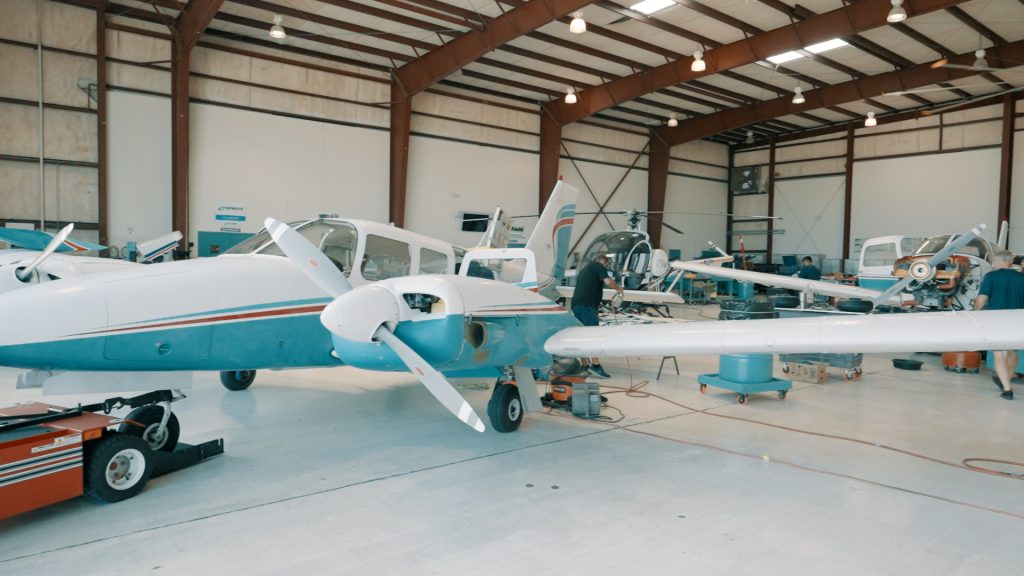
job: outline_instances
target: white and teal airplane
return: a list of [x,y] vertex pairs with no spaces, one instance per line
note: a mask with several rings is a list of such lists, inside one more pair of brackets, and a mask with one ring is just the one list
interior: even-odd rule
[[[134,380],[134,387],[121,384],[108,390],[166,388],[166,371],[220,371],[223,384],[230,389],[243,389],[251,384],[256,370],[332,366],[363,362],[337,353],[330,334],[320,323],[319,314],[333,298],[298,269],[265,230],[219,257],[128,268],[51,282],[0,294],[0,365],[34,370],[24,382],[39,385],[58,378],[83,382],[81,391],[99,391],[104,380]],[[539,273],[524,274],[526,258],[508,258],[501,270],[486,267],[496,254],[463,250],[445,242],[380,223],[350,219],[317,219],[293,224],[296,233],[314,246],[346,282],[356,287],[418,275],[454,275],[461,263],[462,275],[498,278],[489,284],[491,294],[503,294],[504,280],[522,284],[515,292],[533,293],[524,301],[490,300],[491,312],[470,308],[474,318],[492,317],[507,304],[522,304],[524,316],[561,280],[575,212],[576,189],[559,182],[526,247]],[[533,320],[526,320],[522,329],[502,339],[503,327],[488,328],[495,320],[480,320],[473,328],[481,339],[478,343],[445,343],[439,333],[423,337],[437,346],[444,342],[442,356],[461,350],[444,369],[458,371],[470,366],[464,358],[490,356],[494,366],[514,365],[522,357],[538,357],[527,364],[539,367],[551,358],[543,350],[543,339],[532,338]],[[448,331],[463,329],[449,322]]]

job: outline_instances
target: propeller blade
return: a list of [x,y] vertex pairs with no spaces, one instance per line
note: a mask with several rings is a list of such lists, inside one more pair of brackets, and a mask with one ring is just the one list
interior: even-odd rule
[[[960,236],[930,258],[927,262],[933,271],[939,263],[944,261],[958,250],[980,235],[982,231],[987,227],[982,223],[968,232]],[[908,275],[877,297],[872,301],[876,306],[885,302],[900,292],[911,282],[915,280],[909,273]]]
[[387,344],[410,370],[442,405],[463,422],[479,432],[484,432],[486,427],[470,405],[444,377],[441,373],[428,364],[424,359],[386,328],[380,326],[375,333],[375,338]]
[[73,230],[74,226],[73,223],[66,226],[51,240],[40,254],[25,268],[16,272],[16,277],[23,282],[27,282],[31,277],[33,271],[63,243]]
[[266,218],[265,223],[267,231],[286,256],[296,264],[303,273],[329,295],[335,298],[352,290],[352,286],[344,275],[322,252],[299,233],[284,223],[272,218]]

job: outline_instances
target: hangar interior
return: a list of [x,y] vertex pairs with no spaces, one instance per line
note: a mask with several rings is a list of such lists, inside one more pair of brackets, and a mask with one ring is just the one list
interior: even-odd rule
[[[538,215],[559,179],[580,190],[569,254],[577,257],[600,235],[627,227],[626,211],[638,210],[652,243],[681,259],[702,258],[709,242],[769,268],[787,256],[814,256],[823,274],[856,274],[863,241],[888,234],[923,239],[988,224],[980,237],[996,243],[1000,222],[1009,222],[1007,250],[1024,254],[1024,2],[1017,0],[645,0],[187,0],[4,0],[0,12],[0,220],[8,228],[56,230],[74,223],[73,237],[111,247],[117,257],[130,246],[178,229],[190,258],[213,256],[262,228],[265,219],[354,218],[389,224],[457,246],[474,247],[482,234],[462,228],[470,215]],[[557,410],[529,416],[516,434],[476,433],[448,416],[410,373],[381,373],[353,368],[263,371],[252,389],[229,393],[212,372],[198,373],[188,399],[176,406],[185,438],[223,437],[225,455],[153,482],[138,496],[117,505],[75,499],[0,522],[0,572],[23,575],[43,570],[277,573],[306,569],[332,573],[609,572],[674,573],[1012,573],[1024,510],[1020,407],[1000,399],[983,364],[978,374],[946,371],[937,356],[919,356],[921,371],[900,371],[883,352],[868,355],[856,381],[797,382],[783,403],[767,396],[740,406],[732,394],[697,389],[697,375],[718,370],[718,355],[678,356],[678,371],[657,354],[606,360],[609,421],[582,421]],[[21,368],[0,368],[0,405],[42,399],[39,390],[16,387]],[[459,382],[466,400],[483,414],[494,378]],[[671,315],[692,321],[718,318],[714,302],[672,307]],[[110,394],[60,394],[44,401],[75,406]],[[537,219],[523,219],[513,231],[526,239]],[[968,466],[971,457],[1002,461]]]

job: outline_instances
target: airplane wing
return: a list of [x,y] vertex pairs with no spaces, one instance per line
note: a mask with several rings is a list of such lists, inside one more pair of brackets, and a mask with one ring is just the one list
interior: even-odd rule
[[[868,300],[873,300],[880,296],[883,292],[859,287],[829,282],[809,280],[794,277],[713,266],[695,262],[672,262],[674,268],[715,277],[725,278],[800,291],[809,291],[816,294],[846,298],[856,298]],[[898,303],[898,295],[891,300]]]
[[852,351],[868,353],[942,352],[960,350],[1014,350],[1024,348],[1024,310],[940,312],[756,320],[692,322],[680,324],[637,325],[568,328],[557,333],[546,342],[545,349],[549,353],[567,357],[610,356],[663,356],[708,354],[847,353]]
[[[641,303],[648,304],[683,304],[684,300],[676,293],[644,290],[625,290],[623,293],[623,302]],[[556,289],[559,295],[571,300],[574,293],[575,288],[570,286],[558,286]],[[616,291],[611,289],[603,289],[602,300],[609,301],[616,295]]]

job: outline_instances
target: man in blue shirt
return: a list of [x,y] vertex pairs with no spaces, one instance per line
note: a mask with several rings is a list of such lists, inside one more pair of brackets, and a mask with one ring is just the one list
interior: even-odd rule
[[[1024,309],[1024,274],[1011,269],[1012,255],[1006,251],[997,251],[993,257],[993,270],[986,274],[974,304],[974,310],[999,310]],[[993,351],[995,372],[998,377],[997,384],[1001,391],[1001,397],[1008,400],[1013,400],[1011,379],[1016,369],[1018,356],[1016,351]]]
[[821,271],[813,264],[813,260],[810,256],[806,256],[801,261],[802,265],[798,271],[797,276],[802,279],[813,280],[821,280]]
[[[571,310],[575,317],[585,326],[598,326],[598,310],[603,297],[603,289],[607,287],[615,290],[621,295],[624,291],[615,281],[613,275],[607,268],[610,262],[608,257],[602,254],[596,257],[580,269],[576,276],[576,284],[571,304]],[[600,378],[607,378],[611,376],[602,368],[599,358],[591,358],[588,368],[591,373]]]

